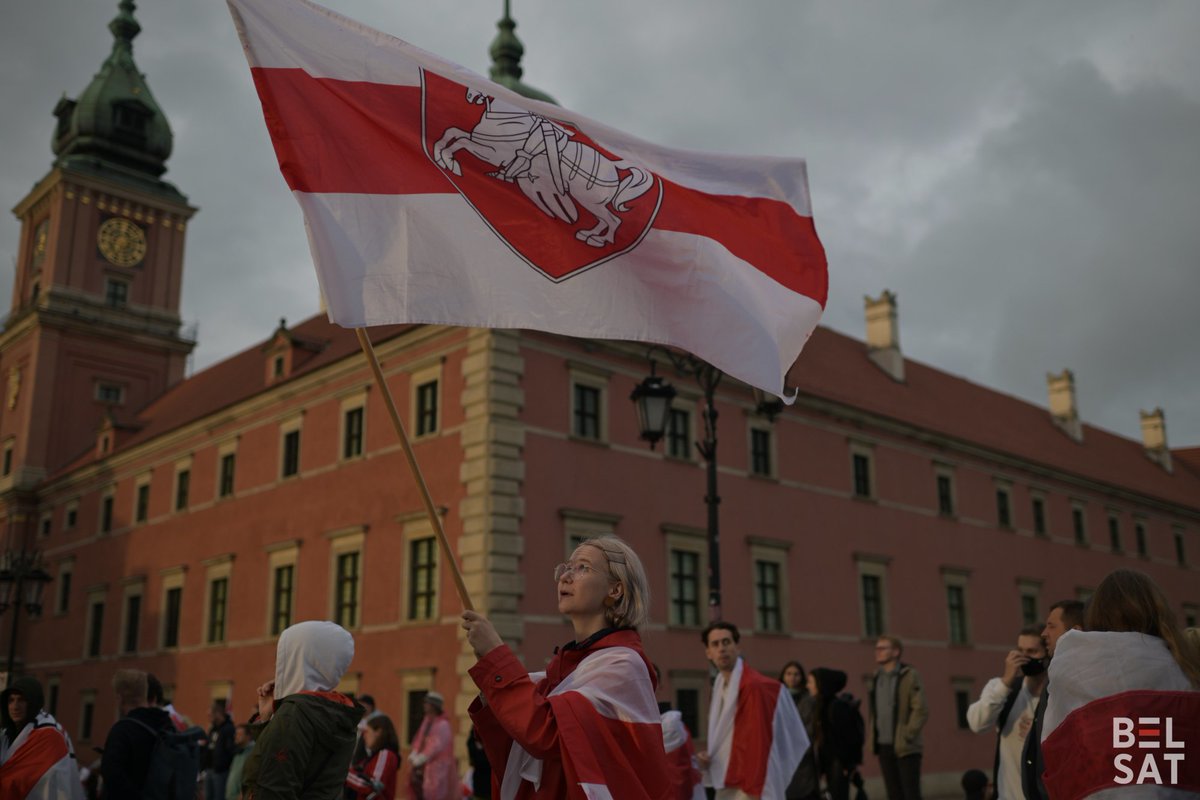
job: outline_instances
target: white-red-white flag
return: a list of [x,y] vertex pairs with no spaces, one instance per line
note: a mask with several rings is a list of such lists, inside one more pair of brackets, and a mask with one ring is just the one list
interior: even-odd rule
[[788,785],[809,747],[810,742],[794,702],[779,681],[768,678],[749,667],[739,657],[723,693],[719,684],[725,679],[719,674],[713,689],[709,717],[707,746],[710,761],[704,783],[716,789],[736,788],[748,795],[766,800],[784,800]]
[[785,375],[820,319],[827,293],[826,260],[812,222],[805,164],[799,159],[737,157],[674,150],[653,145],[551,104],[529,100],[452,63],[303,0],[228,0],[253,76],[283,175],[303,209],[312,253],[332,321],[345,326],[421,323],[533,329],[569,335],[653,342],[685,349],[751,385],[782,395]]

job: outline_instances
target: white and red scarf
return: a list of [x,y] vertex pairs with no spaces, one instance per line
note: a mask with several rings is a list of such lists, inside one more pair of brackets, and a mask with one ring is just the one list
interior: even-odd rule
[[38,714],[34,721],[25,725],[10,745],[4,741],[0,754],[0,800],[82,800],[83,793],[74,753],[69,737],[51,715],[43,711]]

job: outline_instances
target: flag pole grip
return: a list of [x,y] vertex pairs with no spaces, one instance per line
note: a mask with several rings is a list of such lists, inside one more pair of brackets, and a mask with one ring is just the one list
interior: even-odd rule
[[464,610],[474,611],[474,606],[469,595],[458,563],[451,549],[440,518],[432,499],[392,396],[389,390],[371,342],[364,328],[355,329],[361,347],[371,368],[376,382],[379,387],[387,409],[420,492],[426,512],[435,531],[444,557],[444,562],[450,566],[455,585]]

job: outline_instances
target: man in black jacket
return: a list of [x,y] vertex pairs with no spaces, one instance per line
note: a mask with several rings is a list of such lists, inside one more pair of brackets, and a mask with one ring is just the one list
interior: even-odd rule
[[159,731],[174,732],[174,727],[166,710],[152,706],[148,701],[147,673],[136,670],[122,669],[115,673],[112,684],[117,696],[121,716],[108,732],[105,742],[101,766],[105,795],[117,798],[135,798],[140,796],[144,785]]
[[206,782],[206,798],[224,798],[226,793],[226,784],[233,758],[238,749],[235,743],[235,726],[227,711],[227,704],[224,698],[213,700],[210,715],[211,726],[208,735],[208,764]]

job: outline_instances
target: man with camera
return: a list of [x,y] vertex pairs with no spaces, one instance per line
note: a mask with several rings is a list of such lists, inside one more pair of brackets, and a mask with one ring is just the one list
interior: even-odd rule
[[1038,627],[1025,627],[1018,634],[1017,648],[1009,652],[1005,659],[1003,676],[992,679],[986,684],[979,699],[967,709],[967,721],[971,730],[979,734],[994,729],[997,734],[993,779],[996,800],[1024,800],[1021,777],[1022,749],[1032,726],[1039,699],[1046,680],[1047,652]]

